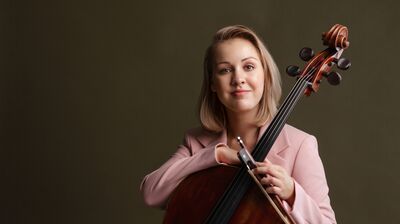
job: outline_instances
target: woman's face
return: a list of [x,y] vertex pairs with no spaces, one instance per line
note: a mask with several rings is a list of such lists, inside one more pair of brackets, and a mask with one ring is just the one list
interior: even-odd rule
[[211,86],[212,91],[216,92],[219,99],[228,111],[236,113],[253,111],[255,113],[258,109],[258,105],[262,97],[264,88],[264,72],[258,52],[251,42],[247,40],[239,38],[235,38],[218,44],[215,49],[214,53],[215,57],[213,73],[213,78]]

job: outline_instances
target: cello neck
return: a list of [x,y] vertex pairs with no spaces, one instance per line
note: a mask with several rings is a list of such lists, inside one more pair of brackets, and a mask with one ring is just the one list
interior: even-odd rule
[[[309,84],[307,76],[299,78],[277,113],[271,123],[263,134],[260,140],[258,141],[252,154],[256,161],[261,161],[265,158],[288,118],[290,113],[302,95]],[[246,169],[242,166],[230,185],[224,193],[207,218],[205,223],[210,224],[217,224],[228,223],[236,208],[240,202],[240,200],[246,192],[249,186],[252,182],[251,178],[248,175]]]
[[297,80],[296,84],[294,86],[286,98],[266,130],[262,135],[261,139],[257,143],[252,153],[255,160],[259,162],[265,159],[269,151],[285,124],[290,114],[294,108],[296,104],[303,94],[309,84],[306,76]]

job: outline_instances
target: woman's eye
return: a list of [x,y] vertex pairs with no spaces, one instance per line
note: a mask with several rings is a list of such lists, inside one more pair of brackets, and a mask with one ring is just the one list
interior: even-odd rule
[[246,67],[244,67],[246,71],[250,71],[254,70],[255,66],[250,64],[246,65],[244,66]]
[[229,73],[233,70],[229,68],[223,68],[218,71],[220,72],[218,73],[223,74]]

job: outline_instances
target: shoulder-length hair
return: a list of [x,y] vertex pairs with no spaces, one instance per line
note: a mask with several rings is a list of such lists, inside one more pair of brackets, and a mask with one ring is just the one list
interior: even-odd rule
[[279,100],[281,96],[281,83],[279,71],[272,57],[263,43],[254,31],[247,27],[242,25],[235,25],[222,28],[216,32],[209,47],[207,48],[204,59],[203,76],[204,74],[199,101],[199,116],[202,127],[213,132],[219,132],[226,128],[227,122],[226,112],[224,106],[219,100],[216,94],[211,89],[215,64],[214,53],[216,45],[224,41],[236,38],[241,38],[250,41],[257,50],[263,67],[265,77],[264,80],[264,88],[263,95],[260,101],[256,119],[257,125],[262,126],[272,118],[276,113]]

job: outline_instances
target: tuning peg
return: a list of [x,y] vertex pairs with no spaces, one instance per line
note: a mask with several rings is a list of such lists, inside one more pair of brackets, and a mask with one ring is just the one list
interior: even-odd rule
[[304,61],[308,61],[312,58],[314,57],[314,52],[311,48],[307,47],[305,47],[301,49],[299,53],[299,57]]
[[339,69],[346,70],[351,66],[351,64],[350,60],[349,60],[345,58],[340,58],[337,62],[337,66]]
[[332,71],[324,76],[328,77],[327,78],[328,82],[332,85],[336,85],[340,84],[340,83],[342,79],[341,75],[337,72],[336,71]]
[[286,73],[291,76],[294,77],[299,75],[300,73],[300,68],[297,66],[293,65],[289,65],[286,69]]

